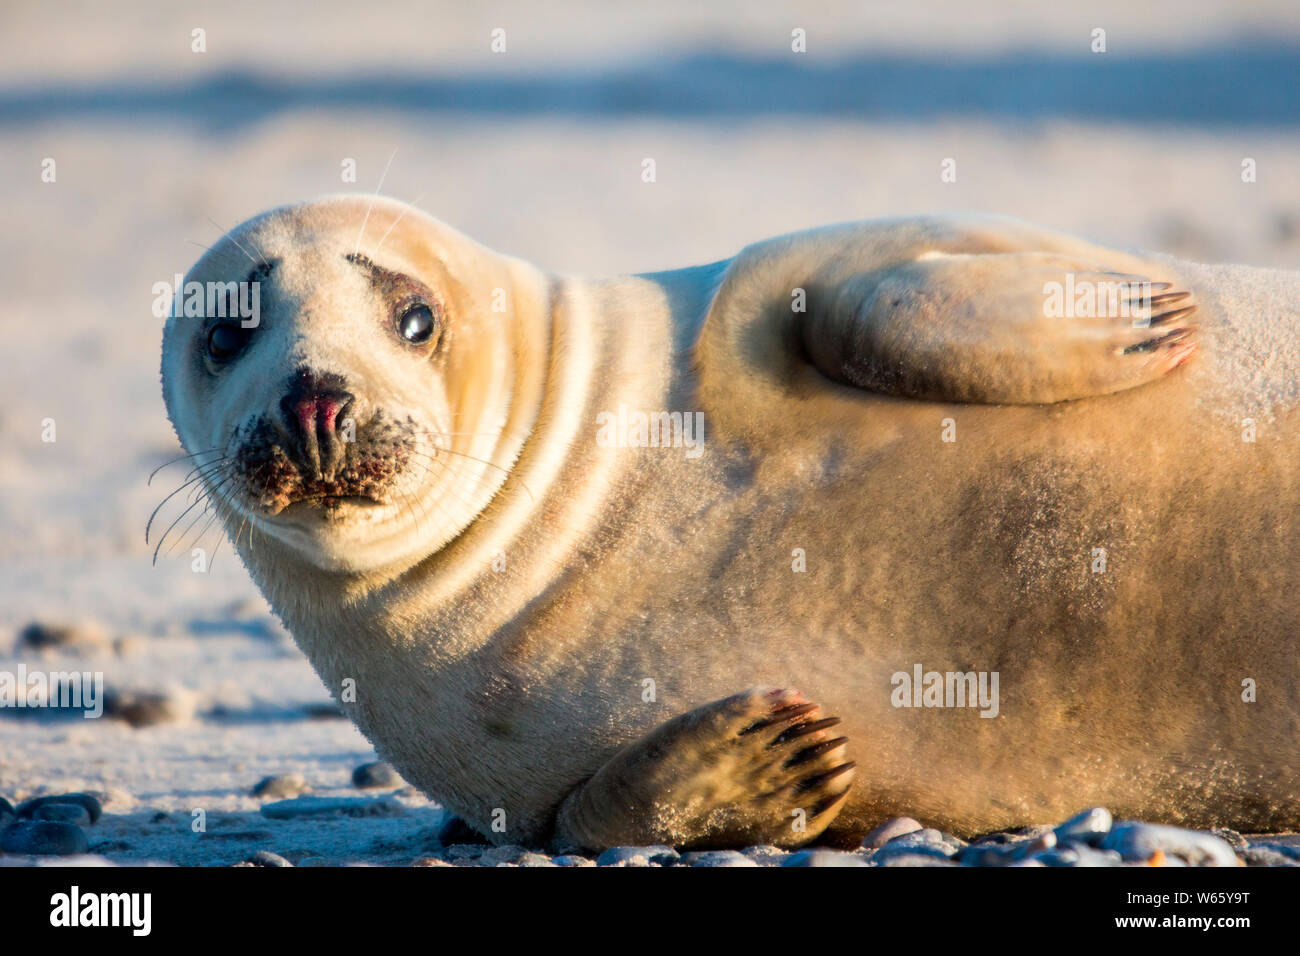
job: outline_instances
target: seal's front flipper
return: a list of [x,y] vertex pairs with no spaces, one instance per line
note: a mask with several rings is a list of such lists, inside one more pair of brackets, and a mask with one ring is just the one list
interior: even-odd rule
[[803,343],[814,364],[831,379],[901,397],[998,404],[1049,403],[1111,393],[1150,382],[1186,361],[1195,349],[1192,295],[1158,278],[1107,270],[1105,264],[1044,252],[961,254],[932,252],[810,292],[810,307],[801,328]]
[[616,753],[594,776],[567,797],[558,812],[554,844],[561,849],[597,849],[622,845],[663,845],[697,848],[766,844],[797,846],[815,838],[834,820],[848,794],[855,764],[845,761],[846,737],[835,737],[828,731],[840,720],[822,717],[817,707],[796,692],[758,688],[712,703],[668,721]]

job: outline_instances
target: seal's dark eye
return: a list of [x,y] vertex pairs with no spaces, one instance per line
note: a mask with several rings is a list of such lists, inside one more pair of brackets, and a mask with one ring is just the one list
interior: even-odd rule
[[213,326],[208,335],[207,348],[208,354],[213,361],[220,362],[230,361],[243,349],[249,338],[249,330],[236,323],[222,323]]
[[430,308],[422,303],[416,303],[406,307],[397,317],[397,329],[404,339],[414,344],[424,344],[430,340],[436,329],[436,320]]

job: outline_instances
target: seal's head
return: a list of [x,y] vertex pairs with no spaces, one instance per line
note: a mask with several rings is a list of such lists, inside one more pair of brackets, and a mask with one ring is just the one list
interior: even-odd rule
[[415,561],[445,545],[484,506],[517,450],[510,407],[518,342],[515,295],[519,264],[487,251],[420,212],[393,201],[338,197],[271,211],[236,228],[188,272],[164,332],[162,372],[165,402],[179,439],[194,461],[231,535],[258,533],[286,546],[313,565],[331,570],[362,571]]

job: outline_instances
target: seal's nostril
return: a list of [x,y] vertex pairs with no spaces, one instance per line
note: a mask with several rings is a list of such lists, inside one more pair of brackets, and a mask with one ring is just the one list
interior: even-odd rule
[[335,375],[318,376],[304,369],[292,376],[280,404],[283,421],[295,451],[299,453],[304,463],[317,472],[331,471],[342,455],[339,427],[342,418],[354,401],[354,396],[341,387],[341,378]]

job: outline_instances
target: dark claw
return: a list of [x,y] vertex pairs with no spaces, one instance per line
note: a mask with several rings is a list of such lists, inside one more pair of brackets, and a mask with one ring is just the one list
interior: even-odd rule
[[1163,347],[1172,345],[1187,338],[1193,333],[1194,329],[1190,328],[1180,328],[1163,335],[1125,348],[1121,354],[1151,352]]
[[1152,327],[1165,324],[1189,315],[1197,310],[1196,304],[1189,306],[1153,317],[1150,323]]
[[823,729],[837,725],[843,721],[837,717],[830,717],[820,720],[801,723],[786,729],[774,739],[771,745],[783,744]]
[[1151,296],[1150,301],[1151,305],[1172,304],[1183,300],[1189,297],[1192,293],[1185,291],[1180,291]]
[[787,706],[774,711],[766,718],[752,724],[741,731],[741,735],[745,735],[775,724],[789,721],[805,715],[817,709],[818,705],[814,703]]
[[804,748],[784,763],[784,769],[797,766],[833,750],[846,742],[849,738],[841,736],[832,740]]
[[846,773],[855,768],[857,763],[850,761],[833,769],[806,779],[795,786],[795,792],[804,792],[817,788]]

